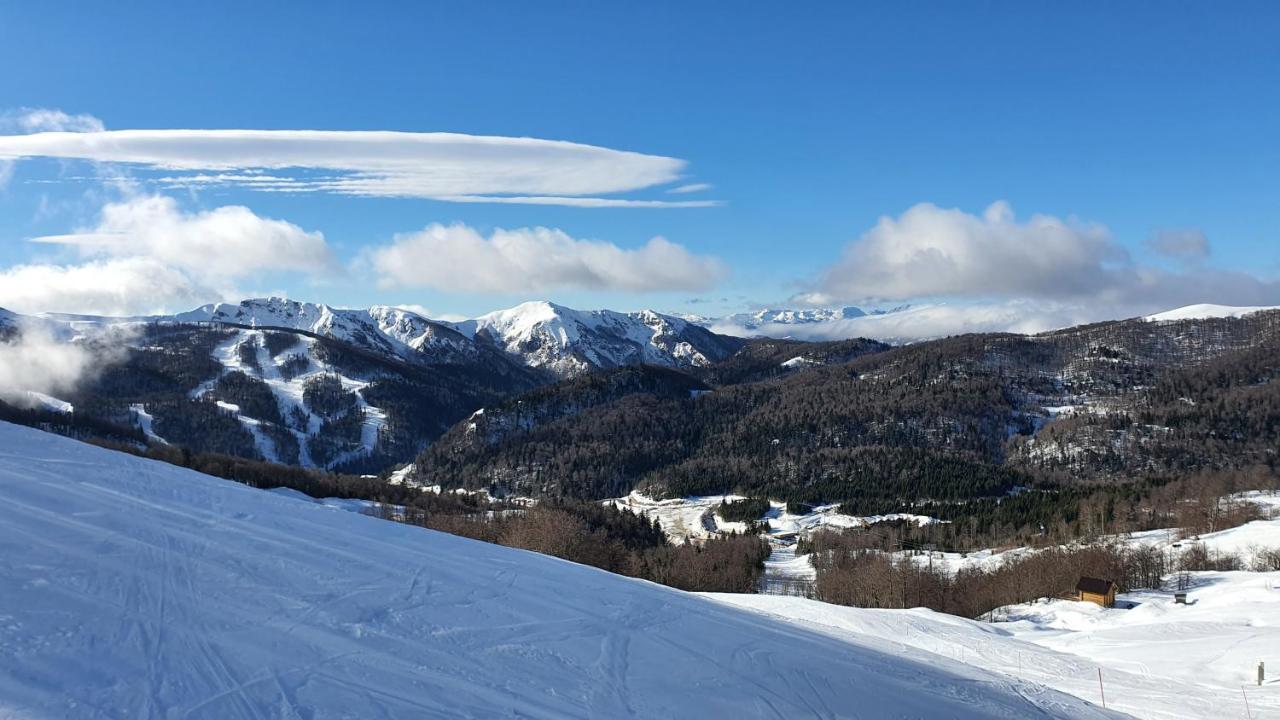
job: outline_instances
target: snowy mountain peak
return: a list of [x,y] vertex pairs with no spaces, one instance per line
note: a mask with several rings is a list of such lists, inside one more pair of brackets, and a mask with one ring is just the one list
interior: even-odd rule
[[629,313],[606,310],[577,310],[546,301],[533,301],[453,325],[463,335],[491,343],[524,359],[527,365],[546,369],[560,376],[571,376],[594,367],[607,368],[628,364],[645,363],[680,367],[705,365],[728,356],[738,348],[738,341],[719,336],[681,319],[648,310]]
[[172,317],[179,322],[204,321],[217,321],[258,328],[273,327],[298,330],[336,339],[381,352],[402,357],[417,357],[422,353],[430,351],[460,352],[466,355],[475,354],[474,346],[445,326],[407,310],[379,305],[368,309],[336,309],[326,305],[273,297],[245,300],[235,304],[225,303],[210,304]]

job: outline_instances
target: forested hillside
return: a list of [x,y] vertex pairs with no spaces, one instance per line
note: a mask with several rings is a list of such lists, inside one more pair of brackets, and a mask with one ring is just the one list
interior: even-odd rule
[[[570,384],[538,389],[533,406],[570,406],[574,412],[529,413],[519,400],[491,409],[452,430],[417,459],[415,475],[424,484],[491,488],[500,492],[605,498],[636,488],[671,496],[728,492],[806,503],[843,502],[864,513],[908,509],[922,503],[1002,496],[1020,487],[1045,488],[1159,478],[1197,471],[1274,464],[1278,425],[1275,351],[1280,340],[1280,311],[1244,317],[1170,322],[1127,321],[1098,324],[1038,335],[970,335],[885,350],[863,346],[814,346],[810,352],[821,358],[845,352],[849,362],[781,368],[780,356],[809,357],[802,346],[749,346],[732,359],[701,372],[712,391],[683,393],[637,388],[615,397],[582,402],[583,386]],[[779,372],[770,373],[758,357],[778,363]]]

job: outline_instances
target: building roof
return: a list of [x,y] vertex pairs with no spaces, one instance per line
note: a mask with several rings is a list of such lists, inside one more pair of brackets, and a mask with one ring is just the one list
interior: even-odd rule
[[1104,595],[1110,592],[1115,584],[1113,581],[1089,577],[1081,577],[1076,587],[1076,591]]

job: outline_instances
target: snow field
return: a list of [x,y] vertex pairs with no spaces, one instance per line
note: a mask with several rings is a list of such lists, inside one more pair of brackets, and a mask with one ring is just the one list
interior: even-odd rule
[[470,718],[493,717],[566,718],[858,717],[863,718],[1119,718],[1075,697],[944,657],[902,650],[897,640],[835,634],[748,612],[700,597],[551,558],[367,517],[308,500],[258,490],[17,426],[0,423],[0,716],[28,718]]

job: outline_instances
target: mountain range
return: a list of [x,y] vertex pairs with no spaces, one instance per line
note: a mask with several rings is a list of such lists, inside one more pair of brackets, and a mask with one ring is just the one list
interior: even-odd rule
[[[1168,384],[1212,366],[1232,375],[1210,394],[1215,402],[1257,400],[1232,383],[1272,376],[1265,349],[1273,346],[1277,314],[1262,308],[1189,307],[1154,316],[1026,336],[1001,334],[972,335],[895,347],[874,340],[814,341],[723,336],[692,320],[654,312],[581,311],[547,302],[531,302],[462,322],[440,322],[400,308],[343,309],[273,297],[205,306],[175,315],[134,318],[52,315],[29,318],[0,310],[0,340],[12,340],[34,325],[62,344],[95,356],[82,382],[53,396],[29,395],[50,408],[111,424],[129,442],[170,444],[199,451],[361,473],[377,473],[418,458],[410,478],[425,485],[484,487],[519,493],[562,492],[596,498],[647,486],[657,492],[713,492],[732,486],[807,501],[845,500],[877,484],[875,507],[894,505],[896,494],[945,495],[936,478],[963,478],[963,493],[997,491],[1037,475],[1066,472],[1101,478],[1109,472],[1152,473],[1180,465],[1150,421],[1150,413],[1178,411]],[[762,310],[738,321],[801,325],[862,316],[857,307],[825,311]],[[1252,436],[1233,462],[1260,458]],[[897,484],[883,480],[887,472],[914,475]]]

